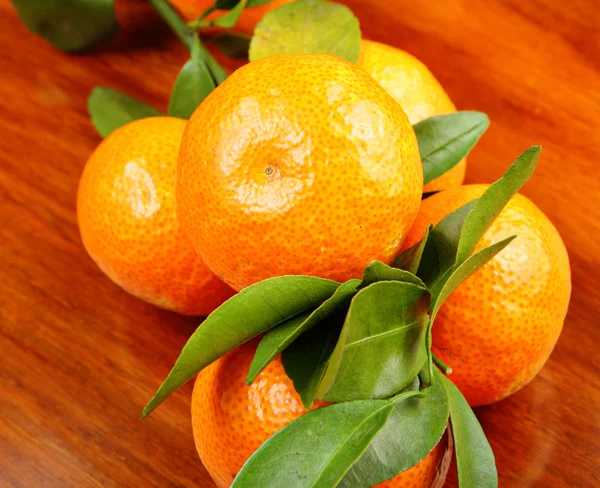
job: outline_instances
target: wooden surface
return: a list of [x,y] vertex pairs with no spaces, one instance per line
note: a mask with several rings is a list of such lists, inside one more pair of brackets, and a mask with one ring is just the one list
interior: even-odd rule
[[[99,140],[86,114],[86,98],[93,86],[101,84],[119,88],[165,109],[168,93],[186,53],[157,21],[140,36],[130,31],[99,52],[75,56],[62,54],[28,32],[18,20],[7,0],[0,1],[0,487],[177,487],[209,487],[213,485],[195,453],[189,419],[190,384],[143,422],[137,421],[142,408],[170,369],[180,349],[199,321],[164,312],[130,297],[107,280],[83,251],[76,224],[74,207],[77,184],[84,163]],[[496,179],[523,149],[536,143],[544,146],[539,170],[523,191],[555,222],[569,249],[573,274],[573,294],[564,332],[546,368],[530,386],[500,404],[477,410],[495,451],[502,487],[600,487],[600,300],[598,274],[600,247],[600,14],[596,0],[410,2],[394,0],[366,8],[368,1],[348,1],[359,14],[367,36],[396,45],[417,55],[434,71],[460,109],[479,109],[489,114],[493,125],[469,160],[468,181],[488,182]]]

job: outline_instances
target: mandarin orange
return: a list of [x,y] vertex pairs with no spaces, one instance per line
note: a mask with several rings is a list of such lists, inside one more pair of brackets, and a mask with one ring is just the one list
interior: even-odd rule
[[[569,302],[571,288],[569,260],[565,246],[557,230],[544,214],[527,197],[517,194],[510,201],[479,242],[477,250],[515,234],[518,237],[481,269],[455,290],[440,309],[433,327],[433,352],[454,370],[450,377],[472,406],[494,403],[517,391],[531,381],[540,370],[550,355],[562,329]],[[420,240],[427,226],[438,222],[447,214],[482,195],[488,185],[465,185],[438,193],[424,200],[414,225],[405,243],[406,248]]]
[[[415,57],[404,51],[385,44],[362,39],[360,55],[357,65],[366,70],[403,108],[412,124],[419,122],[426,118],[455,112],[457,109],[443,88],[428,68]],[[437,191],[462,184],[466,170],[466,158],[456,166],[438,178],[425,185],[424,192],[430,192]]]
[[80,181],[77,199],[77,217],[84,246],[92,258],[109,278],[132,294],[160,307],[189,315],[206,315],[235,293],[206,267],[182,232],[175,216],[175,182],[178,151],[186,121],[169,117],[154,117],[133,122],[114,131],[101,143],[88,160]]
[[[267,366],[250,386],[244,383],[259,340],[254,339],[226,355],[199,373],[195,383],[191,407],[194,438],[199,455],[205,467],[219,488],[228,488],[244,463],[269,437],[289,423],[307,412],[284,369],[279,357]],[[408,470],[377,486],[381,488],[436,488],[442,485],[448,469],[452,448],[445,435],[434,449],[420,462]],[[314,408],[322,407],[325,403],[316,403]]]
[[241,68],[210,94],[193,114],[186,127],[179,157],[177,188],[178,217],[193,245],[209,267],[221,278],[237,290],[270,277],[288,274],[312,275],[341,281],[361,276],[364,267],[374,259],[389,263],[397,253],[417,213],[421,198],[423,173],[414,131],[400,106],[363,70],[350,63],[328,55],[282,55],[256,61]]

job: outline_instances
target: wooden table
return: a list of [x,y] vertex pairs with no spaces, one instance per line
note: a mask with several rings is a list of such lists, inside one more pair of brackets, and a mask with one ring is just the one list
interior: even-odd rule
[[[189,415],[191,385],[186,386],[144,422],[137,421],[142,408],[170,369],[179,351],[199,321],[158,310],[126,294],[106,279],[84,252],[78,233],[74,208],[78,180],[85,160],[100,140],[87,118],[86,98],[95,84],[117,87],[165,109],[168,92],[187,53],[156,20],[141,34],[130,31],[99,52],[74,56],[59,53],[21,25],[7,0],[0,0],[0,335],[0,487],[66,487],[213,486],[194,450]],[[365,34],[415,53],[432,69],[460,108],[487,111],[493,125],[469,160],[468,181],[493,182],[522,150],[535,143],[544,145],[539,170],[523,191],[555,222],[569,249],[573,274],[573,295],[563,334],[546,368],[530,386],[503,402],[477,411],[493,446],[503,487],[600,487],[600,298],[598,276],[600,248],[600,10],[596,1],[486,1],[417,2],[390,0],[368,8],[366,0],[348,1],[360,16]]]

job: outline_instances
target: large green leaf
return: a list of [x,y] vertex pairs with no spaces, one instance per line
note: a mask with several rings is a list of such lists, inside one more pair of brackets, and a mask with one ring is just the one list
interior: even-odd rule
[[330,317],[322,324],[303,334],[282,352],[282,361],[286,374],[293,382],[294,388],[300,396],[304,406],[308,409],[312,408],[318,388],[324,375],[330,357],[338,340],[344,321],[345,315],[341,313]]
[[341,335],[330,359],[324,376],[317,393],[317,398],[334,402],[373,398],[386,398],[398,392],[412,381],[426,361],[425,334],[429,318],[427,314],[430,295],[425,288],[414,284],[396,281],[381,281],[362,289],[352,300]]
[[413,274],[417,274],[428,239],[433,226],[429,225],[426,230],[422,239],[418,242],[403,252],[395,258],[391,266],[396,268],[405,270]]
[[143,411],[142,418],[148,415],[174,391],[207,366],[231,350],[273,327],[294,316],[319,305],[333,295],[339,284],[333,281],[309,276],[284,276],[268,279],[248,287],[227,301],[206,318],[190,338],[184,347],[171,372]]
[[171,93],[168,110],[168,114],[178,118],[188,119],[200,104],[212,91],[217,86],[209,69],[201,56],[200,49],[200,41],[196,35],[191,52],[191,58],[185,63],[180,72]]
[[71,52],[84,50],[94,46],[100,42],[109,39],[117,32],[119,27],[114,12],[114,0],[11,0],[19,16],[23,22],[32,32],[43,37],[56,47],[64,51]]
[[351,280],[340,285],[331,298],[325,301],[315,310],[308,314],[303,314],[289,320],[270,330],[261,340],[255,354],[246,380],[246,384],[251,384],[259,373],[287,347],[302,334],[314,327],[327,318],[338,311],[347,309],[353,296],[357,293],[357,287],[361,280]]
[[129,96],[112,89],[104,87],[95,87],[88,99],[88,110],[93,124],[98,132],[102,137],[106,137],[115,130],[135,120],[156,116],[164,115],[161,112]]
[[541,150],[541,146],[534,146],[523,152],[499,180],[492,184],[478,200],[472,210],[468,215],[465,220],[457,247],[456,262],[462,264],[472,253],[480,239],[508,202],[514,196],[533,174],[538,161]]
[[364,400],[338,404],[314,410],[287,425],[268,439],[246,462],[234,480],[231,488],[255,488],[259,487],[280,488],[335,488],[348,470],[360,457],[383,426],[394,409],[394,405],[390,402],[382,400]]
[[323,0],[298,0],[298,1],[281,6],[267,13],[255,28],[255,32],[250,45],[249,57],[251,61],[282,54],[331,54],[345,59],[351,62],[357,62],[360,50],[361,33],[358,20],[346,6]]
[[413,126],[418,141],[423,167],[425,185],[451,169],[463,159],[475,145],[489,126],[489,120],[486,114],[474,111],[460,111],[454,113],[427,118]]
[[362,279],[361,288],[368,286],[376,282],[383,281],[399,281],[414,284],[423,288],[425,288],[423,281],[411,272],[401,269],[391,267],[380,261],[373,261],[365,268]]
[[[414,466],[430,452],[440,440],[448,425],[449,409],[447,395],[440,380],[422,392],[423,397],[404,398],[400,396],[391,400],[396,406],[383,428],[372,441],[369,447],[357,462],[351,468],[338,487],[345,488],[353,488],[359,486],[371,486],[381,483]],[[436,375],[441,376],[437,370]]]
[[442,375],[439,376],[447,392],[454,443],[459,485],[460,487],[497,488],[498,480],[494,455],[481,426],[472,410],[461,393],[451,381]]

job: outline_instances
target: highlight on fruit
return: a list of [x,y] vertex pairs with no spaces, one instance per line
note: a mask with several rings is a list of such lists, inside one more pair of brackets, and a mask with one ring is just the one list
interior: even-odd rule
[[[149,0],[149,5],[172,29],[190,53],[174,81],[166,114],[110,87],[95,87],[88,100],[90,118],[103,140],[86,163],[77,194],[77,217],[84,247],[105,274],[130,294],[173,312],[206,317],[187,342],[171,371],[142,412],[144,419],[185,383],[196,376],[191,410],[194,440],[201,460],[217,487],[442,487],[452,462],[456,463],[460,488],[485,488],[499,486],[494,454],[471,407],[498,402],[527,385],[540,371],[558,340],[569,303],[571,288],[568,254],[556,229],[536,205],[518,192],[534,173],[542,148],[533,146],[515,154],[501,178],[490,184],[463,185],[468,155],[491,123],[481,111],[459,111],[431,72],[415,57],[394,47],[362,38],[358,18],[344,4],[321,0]],[[75,51],[101,46],[119,30],[119,6],[108,0],[71,1],[49,8],[28,1],[12,0],[26,26],[62,50]],[[231,74],[216,61],[222,54],[248,62]]]

